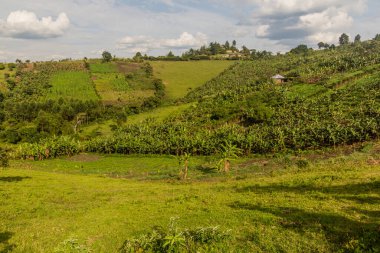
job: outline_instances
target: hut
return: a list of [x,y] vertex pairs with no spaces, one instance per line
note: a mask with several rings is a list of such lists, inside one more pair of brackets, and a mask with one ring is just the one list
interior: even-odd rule
[[277,75],[271,77],[274,81],[276,84],[280,84],[286,82],[286,78],[283,76],[279,74],[275,74]]

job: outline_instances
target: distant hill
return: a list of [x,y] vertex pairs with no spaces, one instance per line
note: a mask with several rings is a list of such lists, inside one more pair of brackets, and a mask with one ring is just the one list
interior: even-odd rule
[[[112,153],[156,153],[176,154],[185,152],[203,155],[216,154],[225,143],[238,147],[246,154],[294,150],[317,149],[378,138],[380,130],[380,74],[380,42],[375,40],[320,50],[309,50],[237,62],[223,61],[157,62],[119,60],[105,63],[95,60],[19,64],[14,77],[9,77],[8,91],[4,92],[2,104],[2,126],[1,135],[4,141],[12,143],[25,142],[36,142],[47,137],[65,135],[84,141],[81,150]],[[277,74],[284,76],[284,83],[278,83],[271,78]]]

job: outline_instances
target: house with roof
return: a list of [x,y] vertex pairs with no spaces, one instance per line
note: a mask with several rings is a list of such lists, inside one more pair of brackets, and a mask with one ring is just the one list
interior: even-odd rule
[[275,74],[277,75],[271,77],[274,82],[274,83],[278,84],[285,83],[287,79],[283,76],[279,74]]

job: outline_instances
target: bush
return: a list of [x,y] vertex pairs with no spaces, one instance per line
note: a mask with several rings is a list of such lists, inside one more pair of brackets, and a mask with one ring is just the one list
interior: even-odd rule
[[3,167],[4,168],[9,166],[9,156],[7,151],[2,148],[0,148],[0,167]]
[[218,252],[225,251],[228,246],[225,243],[230,237],[229,231],[222,231],[217,227],[209,227],[199,228],[192,230],[186,229],[181,231],[176,227],[175,220],[172,218],[167,230],[159,226],[154,227],[151,232],[136,238],[125,241],[119,251],[120,253],[145,252]]

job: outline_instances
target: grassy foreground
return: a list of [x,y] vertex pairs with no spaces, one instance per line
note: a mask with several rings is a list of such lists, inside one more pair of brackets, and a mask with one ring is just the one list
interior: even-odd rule
[[81,244],[95,252],[116,252],[126,239],[148,232],[155,225],[167,226],[171,217],[179,217],[178,224],[179,228],[191,228],[220,225],[224,229],[231,229],[232,237],[229,251],[238,252],[336,252],[343,248],[351,250],[368,237],[372,238],[372,242],[379,243],[380,206],[380,144],[370,144],[359,149],[338,151],[333,153],[296,156],[257,157],[235,161],[233,171],[228,175],[220,174],[213,168],[214,158],[198,157],[190,159],[189,181],[177,181],[178,164],[175,158],[167,156],[107,156],[85,155],[38,162],[26,161],[13,161],[10,168],[0,172],[0,252],[52,252],[65,240],[75,238]]

